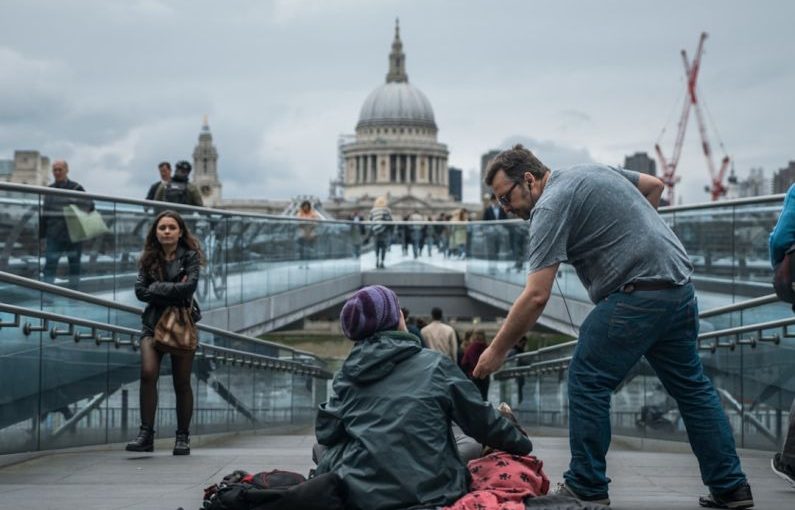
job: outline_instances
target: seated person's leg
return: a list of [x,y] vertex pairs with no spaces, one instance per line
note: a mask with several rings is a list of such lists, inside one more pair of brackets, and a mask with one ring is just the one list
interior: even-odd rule
[[459,455],[464,464],[466,464],[470,461],[478,458],[482,456],[482,445],[474,439],[464,434],[462,430],[457,425],[453,425],[452,429]]

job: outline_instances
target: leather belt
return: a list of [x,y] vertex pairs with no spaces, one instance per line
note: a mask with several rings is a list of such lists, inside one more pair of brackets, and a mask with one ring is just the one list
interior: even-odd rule
[[620,290],[624,293],[631,293],[635,291],[646,291],[663,290],[676,288],[682,286],[673,282],[659,281],[635,281],[623,285]]

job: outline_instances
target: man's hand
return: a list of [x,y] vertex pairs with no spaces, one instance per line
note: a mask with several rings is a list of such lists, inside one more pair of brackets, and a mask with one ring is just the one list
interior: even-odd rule
[[507,353],[520,337],[533,327],[541,314],[550,296],[552,286],[554,282],[559,264],[556,263],[528,275],[527,283],[523,291],[514,303],[505,321],[487,349],[482,353],[477,365],[473,371],[474,377],[483,378],[496,371],[505,360]]
[[483,352],[480,357],[476,366],[473,371],[473,376],[479,378],[484,378],[499,369],[505,360],[507,354],[499,352],[492,347],[494,346],[488,346]]

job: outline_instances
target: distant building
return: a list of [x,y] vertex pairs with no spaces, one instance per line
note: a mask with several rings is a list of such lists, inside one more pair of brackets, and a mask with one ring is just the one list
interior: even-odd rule
[[656,163],[654,159],[650,158],[646,152],[636,152],[634,155],[625,157],[623,168],[653,176],[656,176]]
[[49,180],[51,168],[50,159],[33,150],[19,150],[14,152],[14,160],[0,160],[0,181],[32,185],[46,186]]
[[455,167],[449,167],[448,172],[449,172],[448,181],[448,190],[451,197],[454,201],[462,201],[463,184],[462,181],[462,170]]
[[782,193],[786,193],[790,186],[795,180],[795,161],[790,161],[787,167],[781,169],[773,176],[773,188],[772,192],[775,194]]
[[479,202],[484,200],[486,196],[491,196],[491,191],[484,181],[485,179],[488,166],[492,159],[498,155],[502,151],[498,150],[490,150],[481,156],[480,185],[480,195],[478,198]]
[[11,178],[14,168],[14,160],[0,160],[0,182],[8,182]]
[[398,26],[396,25],[386,82],[371,92],[363,103],[356,128],[355,141],[342,145],[341,150],[345,160],[344,195],[345,200],[371,201],[377,197],[384,195],[395,197],[414,197],[422,201],[449,201],[447,164],[448,152],[447,147],[437,141],[437,128],[431,103],[420,89],[410,84],[406,69],[406,61]]
[[770,180],[766,178],[763,168],[759,167],[755,168],[750,168],[749,175],[746,179],[737,180],[736,185],[736,198],[740,198],[754,197],[768,195],[771,193],[771,184]]
[[[389,67],[384,82],[372,91],[363,102],[354,134],[338,136],[337,171],[329,183],[329,196],[327,201],[321,202],[315,197],[308,197],[320,214],[328,217],[349,218],[353,212],[368,213],[377,197],[384,196],[394,218],[406,216],[415,210],[426,216],[437,217],[463,208],[471,212],[480,211],[480,204],[461,204],[463,181],[462,170],[448,168],[448,147],[437,140],[438,129],[431,103],[421,90],[410,83],[399,28],[396,23],[389,58]],[[223,199],[220,208],[289,215],[305,197],[300,196],[287,200],[247,199]]]
[[206,116],[200,133],[198,143],[195,148],[193,154],[193,170],[191,179],[201,192],[205,207],[217,207],[221,205],[222,200],[221,195],[222,185],[218,177],[218,170],[217,166],[218,154],[216,148],[213,144],[212,137]]

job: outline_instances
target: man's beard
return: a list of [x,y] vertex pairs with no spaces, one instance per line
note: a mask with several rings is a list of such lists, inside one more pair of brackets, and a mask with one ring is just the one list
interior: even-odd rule
[[520,210],[515,211],[517,215],[521,218],[526,221],[530,218],[532,211],[536,204],[536,200],[532,197],[532,191],[528,190],[529,196],[532,203],[529,207],[525,208],[521,208]]

